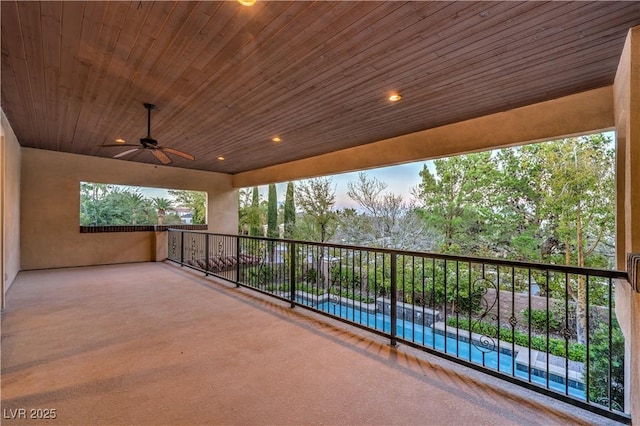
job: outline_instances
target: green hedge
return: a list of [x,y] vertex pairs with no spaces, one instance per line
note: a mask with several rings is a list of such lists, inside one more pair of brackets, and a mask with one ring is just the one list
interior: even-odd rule
[[[468,320],[460,318],[456,322],[456,317],[450,317],[446,320],[447,325],[459,328],[465,330],[470,330],[475,333],[485,335],[496,338],[498,335],[498,330],[495,325],[485,322],[472,322],[472,330]],[[510,328],[501,327],[499,331],[500,340],[510,343],[514,343],[524,347],[529,347],[529,338],[527,334],[516,330],[512,332]],[[586,358],[586,349],[585,345],[577,343],[569,343],[568,348],[568,358],[573,361],[581,362],[585,362]],[[566,350],[565,340],[556,338],[549,338],[549,353],[556,356],[567,357]],[[531,335],[531,344],[529,348],[547,352],[547,341],[546,336],[541,336]]]
[[[319,295],[325,293],[325,290],[306,283],[296,283],[296,291],[300,291],[312,294]],[[280,285],[268,285],[265,290],[272,292],[279,291],[283,291],[290,292],[290,284],[282,284]]]
[[365,303],[371,303],[375,301],[375,298],[371,296],[361,295],[353,292],[348,289],[340,289],[333,286],[330,290],[330,294],[338,295],[357,301],[361,301]]
[[[548,315],[546,310],[535,309],[529,310],[529,308],[525,308],[522,312],[522,314],[526,321],[530,322],[532,328],[539,332],[543,332],[546,333],[547,327],[551,331],[559,331],[562,325],[560,321],[556,319],[553,312],[549,310]],[[547,319],[547,314],[548,316],[548,322]]]

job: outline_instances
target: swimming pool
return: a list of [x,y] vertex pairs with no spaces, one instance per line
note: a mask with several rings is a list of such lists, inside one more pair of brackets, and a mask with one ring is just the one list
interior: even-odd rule
[[[466,333],[462,331],[457,335],[455,327],[447,327],[447,338],[441,326],[427,326],[398,318],[396,330],[396,337],[437,350],[474,363],[535,384],[547,387],[546,373],[538,368],[528,368],[528,361],[520,362],[516,359],[514,364],[514,356],[518,358],[518,346],[514,347],[517,351],[512,355],[511,346],[497,350],[488,351],[479,349],[466,337]],[[379,313],[372,313],[354,303],[352,306],[327,301],[317,304],[308,301],[303,303],[329,314],[387,333],[391,333],[391,319],[390,315]],[[570,379],[568,389],[565,384],[565,375],[553,374],[549,376],[548,387],[553,390],[564,394],[566,390],[570,396],[584,400],[586,396],[584,385],[581,381]]]

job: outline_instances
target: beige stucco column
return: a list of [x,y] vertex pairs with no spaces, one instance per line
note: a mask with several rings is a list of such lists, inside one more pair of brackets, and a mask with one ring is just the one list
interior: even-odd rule
[[630,413],[633,419],[637,421],[640,416],[640,369],[636,366],[640,365],[640,293],[627,281],[620,280],[616,282],[615,293],[615,309],[616,315],[625,339],[625,412]]
[[630,29],[620,60],[614,84],[614,107],[617,142],[617,264],[619,269],[625,269],[627,253],[640,253],[640,26]]
[[636,420],[640,419],[640,357],[640,287],[637,263],[631,262],[634,253],[640,253],[640,26],[630,30],[621,56],[614,84],[614,105],[617,140],[617,182],[616,245],[617,265],[619,269],[627,269],[630,274],[630,282],[622,281],[616,284],[616,313],[625,337],[626,391],[626,409]]
[[164,230],[157,230],[154,232],[155,236],[152,240],[153,246],[152,250],[153,254],[153,260],[157,262],[161,262],[166,260],[168,256],[168,231]]

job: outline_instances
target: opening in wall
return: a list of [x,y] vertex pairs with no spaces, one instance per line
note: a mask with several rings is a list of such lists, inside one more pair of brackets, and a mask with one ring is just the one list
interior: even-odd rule
[[198,225],[206,227],[207,214],[206,210],[207,202],[207,192],[198,191],[143,187],[90,182],[81,182],[79,191],[80,207],[79,223],[82,232],[96,232],[100,229],[111,231],[123,231],[152,230],[159,226],[194,227],[198,229]]

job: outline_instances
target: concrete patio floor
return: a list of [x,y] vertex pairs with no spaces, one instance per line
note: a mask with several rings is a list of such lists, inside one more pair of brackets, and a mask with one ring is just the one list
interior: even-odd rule
[[[383,338],[252,292],[170,264],[145,263],[21,272],[9,292],[6,307],[2,314],[2,424],[163,425],[227,424],[250,425],[262,424],[287,425],[314,424],[357,425],[400,424],[404,425],[615,424],[607,419],[405,346],[391,348]],[[30,417],[30,409],[55,409],[55,420],[11,419],[20,408]]]

